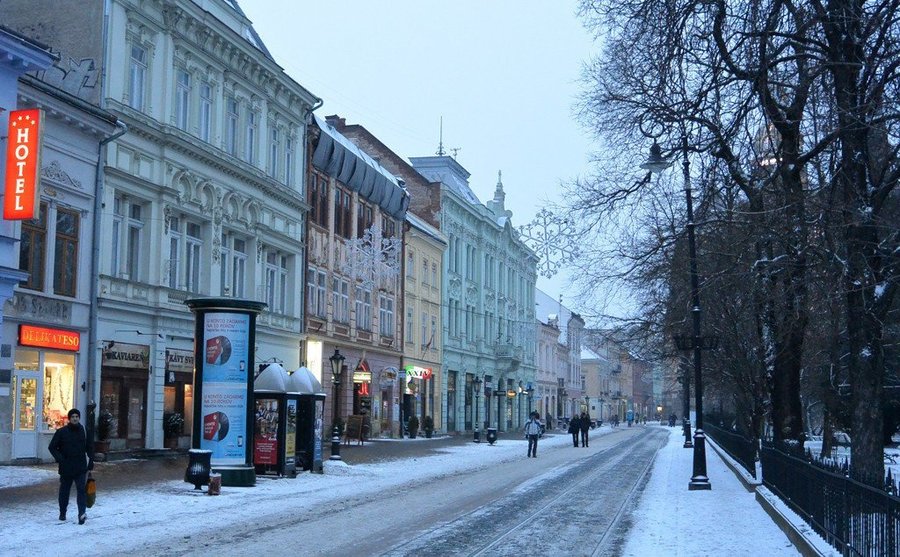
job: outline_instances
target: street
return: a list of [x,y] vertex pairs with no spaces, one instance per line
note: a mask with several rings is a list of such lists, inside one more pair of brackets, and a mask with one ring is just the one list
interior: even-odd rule
[[[622,428],[609,435],[595,436],[590,448],[575,448],[567,443],[545,444],[537,459],[523,458],[474,471],[465,471],[430,481],[413,481],[385,491],[371,492],[360,485],[360,495],[289,514],[275,510],[248,523],[222,524],[217,516],[216,536],[164,541],[156,550],[165,555],[217,553],[233,555],[277,554],[285,547],[296,547],[315,555],[511,555],[534,554],[607,555],[615,552],[619,519],[642,487],[650,463],[669,433],[657,428]],[[402,475],[403,463],[398,460],[397,472]],[[302,540],[316,540],[313,547]]]

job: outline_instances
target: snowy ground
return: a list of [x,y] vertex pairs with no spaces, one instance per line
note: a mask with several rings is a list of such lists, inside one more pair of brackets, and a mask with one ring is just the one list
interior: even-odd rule
[[[55,503],[14,505],[0,510],[0,555],[104,554],[130,550],[149,555],[164,540],[206,536],[233,521],[251,521],[274,511],[300,514],[313,512],[317,505],[336,499],[378,494],[423,478],[449,475],[524,458],[525,440],[504,440],[491,447],[484,443],[449,448],[441,455],[407,459],[400,465],[383,463],[351,466],[327,462],[325,475],[303,474],[293,479],[260,478],[255,488],[223,487],[220,497],[203,496],[179,479],[131,489],[103,493],[102,478],[98,478],[98,499],[85,526],[75,524],[74,495],[70,509],[71,521],[59,523]],[[633,527],[628,536],[624,555],[797,555],[797,551],[712,449],[707,451],[708,471],[713,490],[688,492],[687,487],[691,473],[691,452],[681,447],[680,430],[672,429],[669,443],[660,452],[641,501],[635,510]],[[0,486],[46,480],[46,468],[0,467]],[[571,446],[569,435],[553,435],[541,440],[541,451]],[[607,434],[612,430],[604,427],[591,435]],[[45,543],[50,533],[54,543]]]

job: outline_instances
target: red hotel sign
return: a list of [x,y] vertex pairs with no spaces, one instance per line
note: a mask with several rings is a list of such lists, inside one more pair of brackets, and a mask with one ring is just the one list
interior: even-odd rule
[[27,220],[35,217],[39,200],[39,156],[41,148],[41,135],[42,113],[40,109],[10,111],[7,138],[5,190],[3,217],[8,220]]
[[19,345],[49,348],[71,351],[78,351],[80,346],[80,333],[72,331],[39,327],[27,325],[19,325]]

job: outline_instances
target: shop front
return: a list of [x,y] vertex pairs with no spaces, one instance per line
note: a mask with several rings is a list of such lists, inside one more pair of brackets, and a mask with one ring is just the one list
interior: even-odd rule
[[49,458],[47,446],[56,429],[67,424],[67,412],[77,405],[77,388],[84,380],[78,372],[81,341],[81,333],[77,331],[22,324],[18,325],[18,344],[15,351],[10,393],[12,397],[11,459]]
[[[172,443],[177,448],[189,448],[193,421],[194,354],[192,350],[171,349],[166,349],[166,363],[164,393],[164,431],[168,443]],[[170,428],[167,423],[176,424]]]
[[109,438],[111,450],[123,450],[135,448],[142,448],[146,446],[146,412],[150,372],[149,357],[151,348],[147,345],[131,344],[114,341],[104,341],[101,362],[100,414],[109,413],[112,417],[113,427]]

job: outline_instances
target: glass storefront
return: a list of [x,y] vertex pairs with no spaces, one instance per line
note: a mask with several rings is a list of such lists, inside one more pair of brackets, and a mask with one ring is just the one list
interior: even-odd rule
[[18,405],[20,413],[30,414],[30,416],[20,415],[20,427],[36,419],[36,409],[40,408],[41,420],[39,426],[42,430],[54,430],[66,424],[68,411],[75,407],[75,354],[23,349],[19,348],[16,353],[14,366],[17,371],[42,371],[43,381],[43,395],[40,406],[37,400],[37,382],[32,380],[23,381],[21,385],[22,397],[31,397]]

